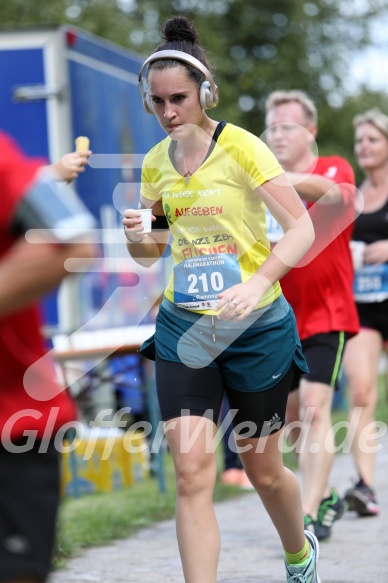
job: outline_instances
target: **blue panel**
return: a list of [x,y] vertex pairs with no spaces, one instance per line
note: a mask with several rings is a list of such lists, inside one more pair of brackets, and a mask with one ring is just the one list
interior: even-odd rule
[[[77,36],[76,43],[71,45],[71,51],[81,52],[80,62],[69,59],[73,139],[78,135],[89,136],[91,150],[96,154],[122,154],[129,153],[144,154],[166,135],[158,123],[156,117],[145,112],[136,83],[108,68],[101,67],[100,62],[113,66],[125,74],[129,72],[137,73],[143,59],[136,61],[128,54],[103,41]],[[143,274],[139,282],[137,277],[131,282],[131,273],[111,274],[85,274],[81,283],[81,296],[83,308],[83,321],[87,322],[106,304],[113,291],[120,287],[114,304],[104,310],[108,325],[132,325],[138,321],[139,314],[146,316],[147,297],[156,293],[149,290],[163,289],[165,281],[164,262],[160,262],[159,273]],[[77,179],[77,192],[100,223],[100,207],[108,205],[113,208],[113,192],[119,182],[140,182],[141,170],[89,168]],[[138,188],[129,187],[125,194],[126,207],[137,205],[139,194]],[[120,226],[122,217],[116,210],[115,223]],[[82,64],[82,55],[88,57]]]
[[95,36],[79,29],[70,27],[65,30],[71,34],[74,30],[74,35],[71,36],[72,41],[68,43],[70,48],[82,55],[90,57],[100,62],[109,64],[125,71],[137,74],[144,59],[141,55],[137,55],[113,43]]
[[[73,138],[79,135],[86,135],[90,137],[93,153],[129,153],[144,154],[166,135],[155,118],[144,111],[135,78],[133,82],[125,78],[128,73],[137,74],[143,61],[143,57],[135,55],[120,47],[76,29],[73,36],[70,28],[58,29],[58,34],[68,34],[68,51],[77,53],[80,60],[85,57],[85,65],[69,59],[69,89]],[[14,136],[28,154],[48,157],[48,136],[46,102],[12,103],[12,90],[15,86],[41,84],[45,82],[44,73],[43,48],[0,51],[0,127]],[[113,193],[118,182],[140,182],[140,169],[98,169],[89,168],[77,179],[75,186],[80,196],[99,221],[101,207],[107,205],[113,206]],[[132,323],[132,319],[143,309],[141,302],[145,302],[148,288],[153,289],[157,280],[164,277],[162,265],[159,273],[143,277],[140,285],[126,284],[130,288],[130,302],[133,307],[133,313],[124,306],[128,292],[125,287],[119,307],[121,324]],[[121,275],[112,274],[108,279],[109,290],[105,289],[101,281],[94,282],[101,297],[87,298],[85,313],[89,317],[106,302],[105,294],[122,284]],[[57,294],[53,291],[43,303],[44,320],[48,323],[57,324]],[[137,188],[129,188],[125,203],[129,206],[137,203],[139,193]],[[90,288],[97,274],[87,274],[81,292],[86,296],[85,288]],[[103,70],[99,63],[117,68],[119,75],[115,76]],[[122,220],[118,210],[116,215],[117,225]],[[63,58],[66,67],[66,53]]]
[[[48,135],[46,101],[15,103],[12,98],[13,90],[16,86],[45,84],[43,53],[43,49],[39,48],[33,49],[29,48],[14,50],[0,50],[0,69],[1,73],[0,94],[0,127],[16,139],[18,143],[28,155],[48,158]],[[56,324],[58,319],[56,293],[52,292],[42,304],[43,320],[51,324]]]
[[57,303],[58,295],[58,289],[55,289],[46,296],[41,303],[41,313],[43,322],[51,326],[56,326],[58,323],[58,307]]
[[[144,112],[137,85],[77,62],[70,61],[69,66],[73,131],[73,136],[86,135],[90,137],[92,151],[97,154],[110,154],[129,153],[144,154],[156,143],[165,136],[155,117]],[[77,180],[77,191],[99,221],[101,205],[112,204],[113,191],[118,183],[128,181],[130,173],[119,169],[89,169]],[[140,168],[132,172],[131,181],[140,181]],[[136,200],[140,193],[136,192]]]
[[46,106],[46,101],[35,102],[13,103],[12,98],[12,92],[15,86],[25,85],[44,84],[43,49],[4,50],[0,50],[0,69],[1,73],[0,94],[0,127],[14,137],[28,154],[35,156],[48,156],[48,140]]

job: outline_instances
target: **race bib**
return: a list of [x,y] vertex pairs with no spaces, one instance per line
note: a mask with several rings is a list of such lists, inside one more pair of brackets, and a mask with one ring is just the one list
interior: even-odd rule
[[354,289],[354,293],[356,301],[365,303],[382,301],[388,298],[388,263],[376,265],[368,264],[355,271]]
[[233,254],[216,254],[212,255],[204,255],[199,257],[187,259],[174,267],[174,302],[177,306],[192,310],[199,310],[214,309],[217,302],[217,296],[226,289],[242,281],[240,267],[237,260],[237,255]]

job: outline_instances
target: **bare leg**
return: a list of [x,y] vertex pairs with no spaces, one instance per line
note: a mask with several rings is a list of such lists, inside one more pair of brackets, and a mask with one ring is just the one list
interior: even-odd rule
[[[213,422],[203,417],[188,416],[168,421],[165,425],[166,435],[173,459],[175,469],[177,498],[176,511],[176,525],[178,542],[184,575],[185,583],[216,583],[218,562],[220,549],[220,537],[212,500],[214,487],[216,479],[216,461],[214,449],[212,442],[217,429]],[[190,448],[188,441],[191,437],[192,444]]]
[[287,404],[286,413],[286,428],[287,442],[291,449],[292,448],[297,457],[297,445],[300,441],[300,434],[301,434],[299,418],[299,390],[294,390],[289,393]]
[[352,451],[357,469],[359,474],[370,487],[374,485],[375,453],[370,451],[376,444],[371,437],[372,432],[368,430],[368,451],[363,446],[363,433],[368,426],[373,427],[375,420],[375,411],[377,399],[377,387],[379,362],[383,346],[383,342],[379,333],[369,329],[360,331],[358,335],[348,341],[345,351],[344,364],[349,386],[350,405],[349,416],[349,434],[352,440]]
[[243,439],[236,436],[238,448],[249,450],[239,453],[247,474],[259,495],[273,523],[279,534],[284,549],[290,553],[297,553],[302,549],[305,543],[303,520],[303,513],[299,486],[295,475],[283,465],[282,447],[283,439],[283,430],[267,437]]
[[309,382],[302,378],[299,391],[300,395],[300,419],[302,420],[301,441],[299,455],[299,466],[302,474],[303,490],[303,500],[304,512],[311,515],[313,519],[317,519],[318,508],[322,499],[327,491],[327,486],[330,472],[334,458],[334,438],[331,419],[331,409],[334,389],[326,384]]

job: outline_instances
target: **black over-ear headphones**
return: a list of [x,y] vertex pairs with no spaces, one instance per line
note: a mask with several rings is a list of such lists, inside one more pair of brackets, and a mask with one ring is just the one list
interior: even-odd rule
[[193,66],[204,74],[207,80],[202,83],[200,90],[200,104],[203,109],[209,109],[217,106],[219,99],[219,92],[217,87],[210,72],[199,60],[185,52],[174,50],[163,50],[155,53],[148,58],[143,64],[139,72],[138,79],[138,86],[143,102],[145,110],[150,114],[154,114],[153,105],[148,89],[148,85],[142,75],[144,68],[151,63],[163,59],[172,59],[181,61],[189,64]]

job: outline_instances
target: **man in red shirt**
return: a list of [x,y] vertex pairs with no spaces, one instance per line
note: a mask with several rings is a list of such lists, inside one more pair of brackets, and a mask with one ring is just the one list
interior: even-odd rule
[[[55,530],[55,521],[59,498],[59,453],[54,445],[55,436],[62,426],[75,418],[74,403],[55,378],[54,367],[44,356],[46,351],[40,329],[42,325],[36,300],[56,286],[68,273],[64,267],[67,258],[92,258],[95,254],[94,245],[79,237],[93,224],[91,216],[79,201],[68,208],[61,203],[61,196],[74,198],[74,193],[63,183],[64,192],[58,193],[59,181],[69,182],[84,169],[90,151],[70,154],[65,167],[61,162],[48,166],[41,160],[28,158],[7,134],[0,132],[0,181],[1,185],[0,230],[0,501],[0,582],[35,583],[44,581],[49,570]],[[63,241],[57,238],[55,226],[67,214],[69,228],[74,210],[83,226],[71,232],[65,229]],[[41,228],[41,243],[28,243],[23,234],[31,228]],[[77,230],[78,239],[73,236]]]
[[266,138],[269,146],[279,160],[299,195],[309,210],[315,229],[315,242],[303,259],[280,281],[284,294],[294,310],[303,351],[311,372],[295,380],[295,390],[289,394],[287,417],[288,423],[300,421],[300,434],[294,429],[290,436],[295,445],[302,443],[298,458],[303,482],[303,499],[305,514],[305,527],[313,531],[322,540],[330,537],[332,523],[343,515],[344,505],[336,491],[328,488],[328,479],[334,456],[334,438],[331,420],[331,408],[334,391],[337,383],[346,339],[358,332],[359,324],[353,296],[353,270],[349,246],[355,215],[354,203],[355,197],[354,174],[348,162],[338,156],[322,157],[317,155],[315,144],[317,132],[317,113],[314,103],[301,91],[276,91],[269,96],[266,105]]

